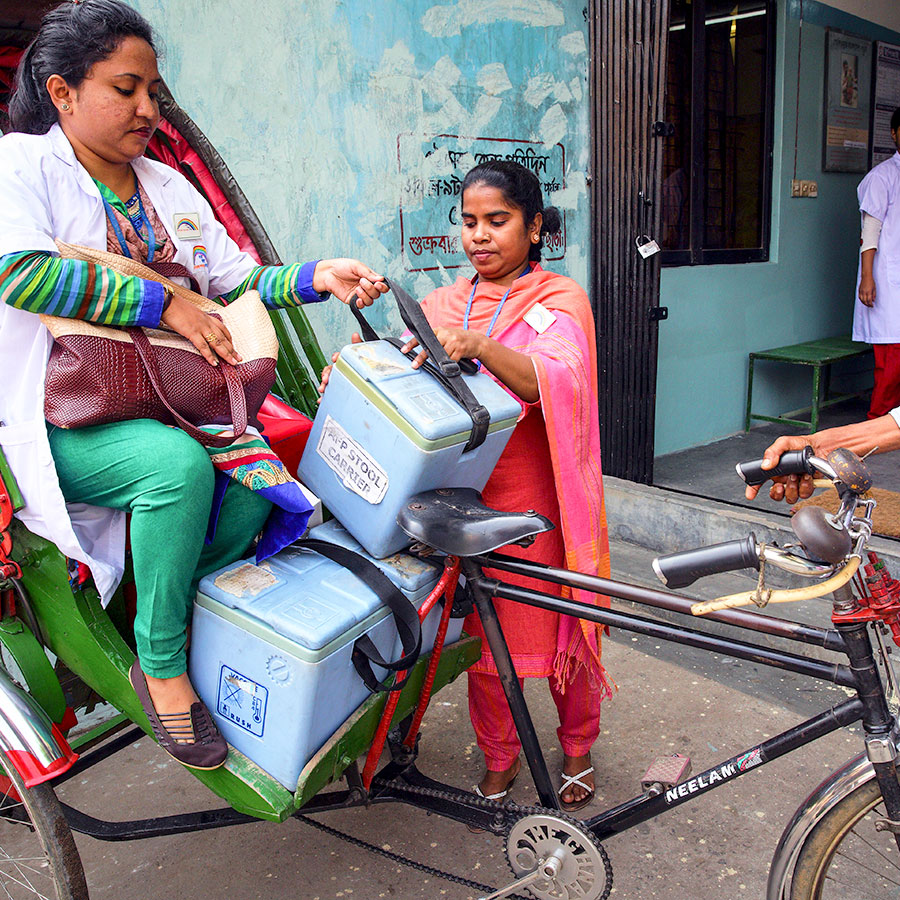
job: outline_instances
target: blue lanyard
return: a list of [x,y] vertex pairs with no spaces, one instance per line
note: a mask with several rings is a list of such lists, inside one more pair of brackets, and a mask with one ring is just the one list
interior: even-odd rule
[[[132,258],[120,226],[111,205],[107,199],[101,195],[107,217],[112,227],[124,255]],[[148,235],[147,239],[148,249],[148,263],[152,263],[156,250],[155,233],[149,218],[145,212],[138,191],[138,201],[140,212],[139,222],[146,224]],[[136,233],[141,237],[138,226],[134,226]]]
[[[514,286],[514,284],[508,288],[497,306],[487,330],[484,336],[489,337],[504,306]],[[464,313],[463,328],[468,331],[469,325],[469,320],[474,298],[478,283],[477,276]],[[516,280],[531,272],[530,262]]]

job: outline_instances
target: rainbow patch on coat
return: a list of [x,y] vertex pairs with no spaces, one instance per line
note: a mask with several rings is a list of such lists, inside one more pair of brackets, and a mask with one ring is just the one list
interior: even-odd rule
[[200,217],[198,213],[176,213],[173,218],[176,237],[181,240],[196,239],[201,237]]
[[193,268],[208,268],[209,263],[208,262],[207,249],[202,245],[196,245],[193,249]]

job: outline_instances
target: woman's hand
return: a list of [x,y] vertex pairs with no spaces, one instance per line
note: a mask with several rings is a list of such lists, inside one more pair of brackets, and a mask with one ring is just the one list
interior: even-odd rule
[[331,292],[346,304],[355,294],[358,307],[369,306],[381,294],[389,290],[383,276],[378,274],[357,260],[346,258],[320,260],[316,265],[313,277],[313,288],[318,292]]
[[[433,332],[451,359],[457,361],[463,358],[476,359],[481,357],[486,343],[489,339],[478,332],[459,328],[448,328],[436,327]],[[414,369],[420,367],[428,357],[427,350],[422,350],[411,364]],[[418,346],[418,339],[412,338],[401,348],[401,352],[406,353]]]
[[236,364],[242,361],[233,346],[232,338],[229,331],[219,319],[205,313],[188,301],[175,294],[161,318],[161,324],[186,338],[195,346],[211,365],[217,366],[219,357],[232,364]]
[[[322,372],[320,384],[318,386],[319,395],[323,394],[328,383],[333,365],[338,360],[340,353],[337,351],[332,354],[332,364],[325,367]],[[357,333],[353,333],[351,337],[351,343],[362,343],[362,337]],[[321,395],[318,401],[321,402]]]
[[876,287],[874,279],[871,274],[866,275],[865,271],[861,276],[858,294],[860,301],[868,307],[873,307],[875,303],[876,293]]
[[[486,369],[504,384],[518,397],[526,403],[536,403],[540,398],[539,385],[531,356],[508,348],[493,339],[473,330],[437,327],[434,331],[437,338],[451,359],[458,361],[463,358],[478,359]],[[422,350],[413,362],[413,368],[419,368],[428,356],[427,351]],[[418,341],[413,337],[401,349],[405,353],[418,346]]]

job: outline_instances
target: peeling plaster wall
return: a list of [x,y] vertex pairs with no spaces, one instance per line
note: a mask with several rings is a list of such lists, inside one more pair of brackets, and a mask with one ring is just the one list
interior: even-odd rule
[[[399,205],[411,178],[428,179],[433,162],[420,153],[407,154],[401,172],[397,136],[450,134],[479,138],[510,138],[565,146],[565,188],[552,195],[567,217],[566,253],[553,267],[588,286],[588,199],[589,133],[587,25],[584,3],[571,0],[422,0],[351,2],[257,0],[253,5],[237,0],[132,0],[155,27],[163,45],[162,72],[178,100],[223,155],[285,260],[352,254],[393,278],[419,296],[469,269],[410,272],[414,265],[402,256]],[[353,329],[350,314],[334,301],[307,309],[326,351],[344,344]],[[400,318],[385,305],[369,317],[377,329],[399,332]],[[459,233],[447,222],[447,234]]]

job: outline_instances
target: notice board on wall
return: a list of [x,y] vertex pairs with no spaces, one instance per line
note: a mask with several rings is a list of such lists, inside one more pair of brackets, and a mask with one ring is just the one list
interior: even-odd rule
[[828,29],[826,35],[824,134],[823,147],[823,170],[829,172],[850,172],[865,173],[869,169],[870,121],[873,49],[871,40],[834,29]]
[[[554,204],[554,195],[566,187],[566,152],[563,143],[548,145],[527,139],[482,137],[474,138],[450,134],[428,135],[405,133],[398,136],[398,155],[399,171],[405,178],[400,207],[400,223],[403,260],[408,271],[415,272],[458,268],[467,264],[461,242],[460,195],[463,178],[472,166],[491,160],[506,160],[516,162],[531,170],[540,181],[545,206]],[[566,211],[561,209],[562,227],[558,234],[544,236],[543,259],[550,261],[564,259],[566,251]]]
[[872,113],[872,148],[870,165],[874,166],[893,155],[897,149],[890,137],[890,121],[893,113],[900,105],[900,45],[879,41],[875,45],[875,54]]

